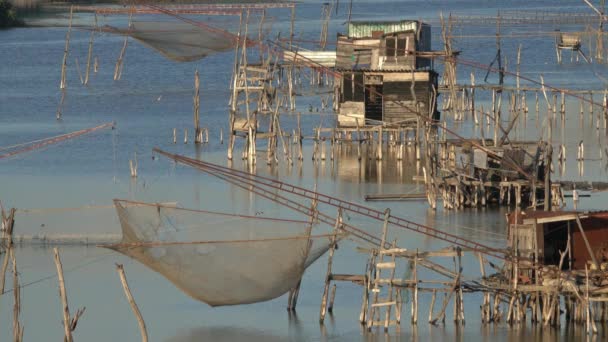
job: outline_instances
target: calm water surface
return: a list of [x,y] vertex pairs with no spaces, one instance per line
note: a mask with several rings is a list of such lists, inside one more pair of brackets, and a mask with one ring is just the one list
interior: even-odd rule
[[[114,121],[117,129],[102,131],[0,162],[0,198],[5,206],[23,209],[100,207],[74,211],[19,211],[14,234],[46,236],[61,234],[118,235],[121,227],[110,204],[113,197],[145,201],[176,202],[188,207],[287,217],[293,215],[283,208],[198,172],[151,156],[153,146],[225,165],[226,144],[219,144],[219,129],[228,130],[227,109],[232,53],[215,54],[199,62],[176,64],[132,41],[127,50],[122,80],[112,81],[114,65],[122,47],[122,37],[103,35],[96,37],[94,48],[100,64],[88,87],[80,86],[75,60],[85,65],[89,32],[73,30],[68,71],[68,91],[60,123],[55,120],[55,112],[61,95],[58,89],[66,28],[30,28],[0,31],[0,146],[8,146]],[[136,322],[125,299],[113,263],[124,263],[132,290],[145,318],[152,341],[188,341],[381,340],[462,341],[570,340],[583,338],[582,332],[572,328],[538,330],[534,327],[480,326],[478,295],[467,295],[465,303],[467,325],[455,328],[449,317],[445,326],[429,327],[425,320],[431,298],[422,295],[419,326],[409,325],[409,301],[406,306],[400,332],[367,334],[357,324],[362,289],[353,285],[339,283],[334,316],[329,316],[324,327],[318,325],[318,312],[326,263],[324,257],[309,268],[305,275],[296,316],[286,314],[286,296],[268,302],[244,306],[213,308],[187,297],[159,275],[125,257],[98,247],[66,246],[61,248],[71,309],[87,306],[74,337],[81,341],[131,341],[139,338]],[[365,194],[425,191],[422,184],[412,182],[412,176],[420,173],[411,150],[400,165],[391,154],[381,163],[365,160],[361,166],[345,147],[336,162],[311,163],[311,147],[305,146],[305,163],[269,168],[261,155],[256,172],[310,188],[316,183],[321,192],[361,203]],[[17,248],[17,258],[22,284],[22,316],[26,341],[60,340],[62,336],[61,308],[50,247],[24,245]],[[528,9],[587,10],[581,1],[353,1],[353,19],[382,19],[421,18],[433,23],[433,47],[440,48],[438,12],[461,14],[495,14],[497,10]],[[388,206],[397,215],[491,245],[502,246],[505,240],[504,209],[492,208],[432,212],[424,201],[402,202],[367,203],[382,210]],[[604,65],[576,63],[556,66],[552,38],[540,37],[503,40],[503,51],[512,66],[518,44],[522,44],[522,74],[537,79],[542,72],[547,83],[558,87],[605,89],[601,76],[608,76]],[[560,179],[606,181],[605,131],[594,126],[587,113],[581,122],[578,113],[578,99],[567,103],[568,112],[563,137],[557,125],[552,142],[567,145],[569,165]],[[210,129],[210,145],[172,144],[172,129],[191,129],[193,76],[195,68],[201,72],[201,123]],[[495,55],[494,37],[469,39],[456,37],[455,44],[465,59],[487,64]],[[319,39],[320,2],[307,0],[298,6],[296,29],[303,39]],[[363,273],[367,255],[355,252],[356,242],[344,241],[335,257],[334,270],[341,273]],[[307,134],[323,120],[325,127],[333,124],[332,117],[308,111],[309,106],[319,107],[319,98],[305,97],[297,99]],[[420,235],[394,232],[402,247],[425,250],[442,248],[445,244]],[[0,340],[10,340],[12,319],[12,292],[0,297]],[[543,121],[537,123],[532,110],[516,133],[521,139],[539,140]],[[288,32],[287,12],[268,11],[273,31]],[[608,196],[596,193],[590,198],[583,198],[579,206],[586,209],[605,209]],[[344,29],[347,1],[340,1],[339,15],[331,21],[329,38]],[[576,146],[583,139],[588,159],[582,176],[575,165]],[[455,35],[492,35],[494,27],[457,27]],[[139,176],[136,181],[129,178],[128,161],[136,152],[139,160]],[[465,258],[466,279],[479,278],[477,261]],[[465,82],[473,70],[480,81],[486,72],[459,66],[459,78]],[[353,223],[374,233],[380,230],[379,224],[353,218]],[[554,30],[546,26],[536,27],[507,27],[512,33]],[[474,130],[470,123],[459,124],[447,121],[467,135]],[[295,127],[295,117],[286,116],[281,123],[286,131]],[[124,18],[103,18],[102,23],[126,24]],[[65,23],[65,17],[46,18],[46,23]],[[237,158],[231,166],[243,170],[246,166]],[[77,20],[90,24],[91,16],[79,15]],[[533,96],[529,96],[529,107],[533,109]],[[229,27],[239,23],[224,22]]]

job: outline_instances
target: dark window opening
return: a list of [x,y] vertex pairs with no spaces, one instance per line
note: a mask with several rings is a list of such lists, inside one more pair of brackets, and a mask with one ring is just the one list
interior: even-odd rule
[[364,78],[363,73],[358,73],[354,74],[354,83],[353,90],[354,88],[353,98],[352,102],[353,101],[359,102],[363,102],[364,100]]
[[397,39],[397,55],[400,56],[405,56],[407,55],[406,44],[406,37]]
[[352,75],[351,73],[344,73],[343,76],[343,85],[342,90],[343,94],[342,95],[343,102],[346,101],[352,101],[353,96]]
[[379,121],[383,121],[383,95],[382,97],[383,85],[365,85],[365,119],[369,119]]
[[394,57],[395,55],[396,43],[396,39],[391,37],[388,38],[387,37],[385,41],[386,45],[386,56],[389,57]]

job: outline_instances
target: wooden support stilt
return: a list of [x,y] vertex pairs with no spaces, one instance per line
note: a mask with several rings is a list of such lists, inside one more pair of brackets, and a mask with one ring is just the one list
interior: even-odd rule
[[417,270],[418,262],[418,249],[416,249],[416,253],[414,258],[413,271],[413,275],[414,285],[412,303],[412,312],[411,323],[416,326],[418,319],[418,274]]
[[360,324],[365,325],[368,318],[367,314],[367,310],[369,305],[369,293],[372,287],[371,283],[372,281],[373,263],[375,260],[374,253],[374,249],[370,253],[369,260],[366,266],[365,281],[363,288],[363,292],[361,309],[359,319]]
[[148,342],[148,337],[145,322],[137,305],[133,297],[128,284],[124,270],[124,266],[120,264],[116,264],[117,269],[123,288],[126,297],[137,319],[141,335],[142,342]]
[[333,284],[329,300],[329,304],[327,308],[327,310],[329,313],[333,313],[334,302],[337,288],[337,284]]
[[297,300],[299,295],[300,285],[301,287],[301,281],[298,283],[295,288],[290,290],[288,296],[288,305],[287,310],[290,311],[295,312],[297,304]]
[[428,322],[431,323],[432,323],[433,317],[433,312],[435,304],[436,298],[436,294],[437,290],[433,288],[433,292],[430,306],[429,311]]
[[[459,290],[458,288],[459,294],[459,312],[458,314],[461,325],[465,325],[464,303],[464,300],[462,286],[463,285],[459,284]],[[461,280],[462,278],[462,274],[463,270],[462,263],[462,251],[460,247],[457,247],[458,268],[458,272],[459,274]]]
[[378,129],[378,137],[377,156],[377,160],[382,160],[383,158],[382,152],[383,146],[383,132],[382,125],[380,125]]
[[9,260],[11,255],[10,254],[12,251],[12,247],[9,247],[4,254],[1,272],[0,277],[0,295],[2,295],[5,293],[5,289],[6,273],[8,268]]
[[194,132],[195,138],[195,143],[198,144],[202,143],[202,134],[200,126],[200,119],[199,115],[200,109],[200,84],[199,73],[197,69],[195,72],[195,87],[193,99]]
[[359,124],[359,120],[357,117],[356,119],[357,137],[357,155],[358,161],[361,161],[362,156],[361,155],[361,146],[362,142],[360,128]]
[[303,159],[303,138],[301,128],[301,112],[297,112],[297,133],[298,153],[298,160],[302,161]]
[[339,208],[334,227],[333,234],[331,237],[330,246],[328,257],[327,269],[326,273],[325,280],[324,290],[321,303],[320,316],[320,323],[323,323],[325,316],[328,311],[326,307],[328,301],[329,289],[331,283],[332,269],[333,256],[335,252],[336,247],[337,235],[341,228],[342,216],[342,210]]

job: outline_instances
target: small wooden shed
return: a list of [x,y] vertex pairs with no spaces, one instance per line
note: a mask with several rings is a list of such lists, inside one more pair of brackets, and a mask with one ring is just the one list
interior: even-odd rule
[[562,211],[522,211],[508,215],[510,241],[511,247],[515,248],[521,258],[536,261],[543,265],[559,265],[561,254],[565,252],[563,269],[584,269],[586,265],[605,268],[608,266],[608,211],[594,212]]

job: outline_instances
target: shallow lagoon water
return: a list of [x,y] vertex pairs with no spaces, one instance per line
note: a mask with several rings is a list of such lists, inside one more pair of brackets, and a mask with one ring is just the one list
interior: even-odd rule
[[[281,216],[292,215],[280,206],[255,197],[197,171],[151,156],[153,146],[225,165],[226,144],[219,144],[219,128],[227,129],[227,109],[232,53],[214,55],[196,63],[174,64],[133,41],[128,45],[122,81],[112,82],[114,64],[122,46],[122,38],[105,35],[95,38],[95,53],[100,61],[99,73],[92,76],[89,87],[80,86],[73,59],[85,62],[89,32],[74,30],[72,37],[67,95],[61,123],[55,120],[65,28],[31,28],[0,31],[0,147],[115,121],[117,129],[102,131],[0,162],[0,198],[5,206],[23,209],[109,206],[113,198],[166,202],[176,201],[186,207]],[[159,275],[132,260],[105,249],[92,246],[65,246],[61,248],[71,309],[87,306],[74,336],[78,341],[139,340],[137,325],[122,292],[114,263],[123,263],[134,295],[141,309],[152,341],[235,340],[405,340],[462,341],[569,340],[582,337],[580,329],[539,330],[526,324],[512,329],[504,325],[482,326],[479,322],[479,295],[465,296],[466,327],[455,327],[448,316],[445,326],[431,327],[425,323],[430,297],[421,295],[420,321],[416,329],[409,324],[409,305],[404,305],[402,329],[398,332],[367,334],[357,324],[362,289],[353,285],[339,284],[334,315],[327,318],[324,328],[318,325],[318,312],[326,261],[324,257],[306,271],[296,316],[286,314],[286,296],[268,302],[244,306],[212,308],[187,297]],[[304,163],[269,168],[261,155],[255,172],[312,189],[315,183],[322,192],[360,203],[366,194],[423,191],[423,186],[412,181],[412,176],[420,172],[410,152],[399,168],[390,153],[382,163],[367,160],[360,168],[354,156],[345,152],[334,162],[311,163],[311,148],[306,146]],[[22,285],[22,316],[26,342],[62,339],[61,312],[51,248],[21,244],[16,250]],[[495,2],[466,0],[458,1],[354,1],[353,14],[354,19],[376,19],[425,18],[434,24],[433,46],[440,49],[438,12],[461,14],[495,14],[497,9],[532,9],[587,10],[579,1]],[[461,211],[430,211],[425,201],[366,203],[380,209],[391,207],[393,214],[491,245],[502,246],[505,237],[504,208],[469,209]],[[559,87],[603,89],[604,85],[594,73],[606,74],[605,65],[576,63],[555,64],[552,38],[522,40],[522,73],[534,77],[543,72],[546,82]],[[578,114],[578,101],[568,102],[566,142],[569,164],[563,179],[606,181],[606,154],[598,154],[605,141],[605,132],[591,125],[587,113],[581,126]],[[65,233],[118,234],[120,229],[112,207],[77,211],[18,213],[14,234],[48,235]],[[171,143],[173,129],[191,128],[193,73],[198,68],[201,74],[202,125],[210,128],[210,145],[198,146]],[[318,39],[320,2],[304,1],[297,11],[296,32],[302,32],[302,39]],[[493,38],[471,39],[459,38],[454,44],[463,51],[463,58],[489,63],[495,54]],[[366,255],[355,252],[356,243],[345,241],[336,254],[334,269],[342,273],[363,273]],[[424,250],[439,249],[445,244],[423,236],[402,232],[394,233],[403,247]],[[10,292],[0,297],[0,341],[11,338],[12,296]],[[309,105],[318,106],[318,98],[301,98],[297,103],[303,114],[303,130],[310,133],[322,116],[308,110]],[[590,160],[585,162],[585,175],[579,176],[575,161],[576,145],[584,139]],[[608,196],[602,193],[581,199],[580,209],[605,209]],[[529,115],[526,128],[517,133],[531,140],[539,138],[533,113]],[[343,0],[339,18],[331,19],[330,38],[342,27],[346,10]],[[478,262],[464,258],[467,280],[478,277]],[[128,160],[138,153],[139,177],[131,181],[128,171]],[[513,61],[519,40],[504,40],[504,53]],[[360,221],[359,225],[375,233],[381,228],[378,223]],[[272,28],[285,32],[288,23],[276,17]],[[462,29],[463,34],[483,34],[487,27]],[[474,130],[469,122],[457,126],[465,134]],[[548,29],[536,27],[509,28],[512,32]],[[285,118],[285,129],[291,129],[296,121],[294,116]],[[459,68],[459,78],[466,80],[471,69]],[[239,158],[231,164],[237,169],[247,169]],[[559,144],[559,131],[554,129],[554,143]],[[331,125],[331,117],[324,117],[324,125]],[[482,79],[484,72],[476,70],[476,77]],[[600,340],[605,339],[605,330],[601,330]]]

